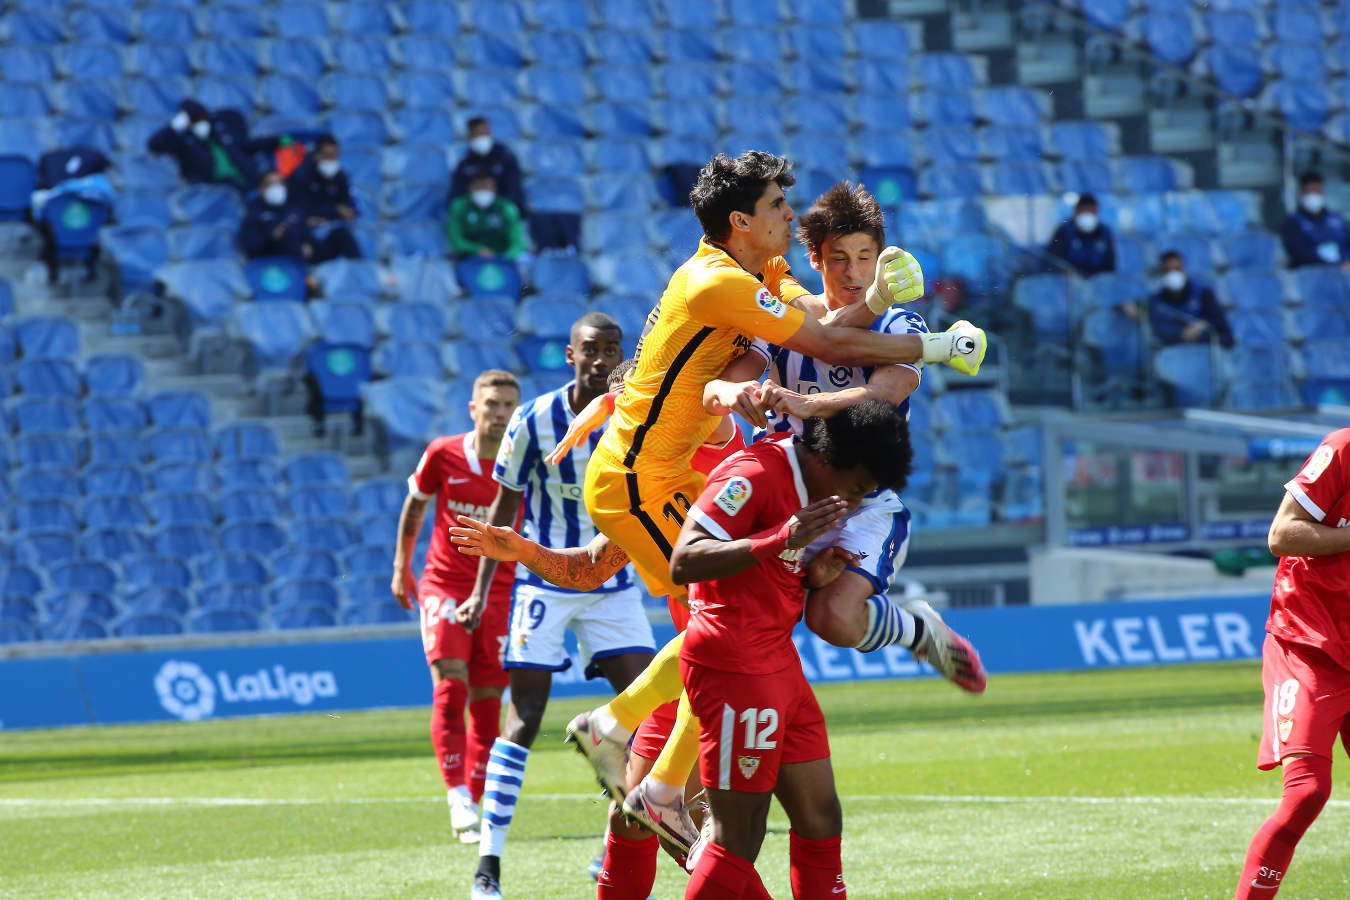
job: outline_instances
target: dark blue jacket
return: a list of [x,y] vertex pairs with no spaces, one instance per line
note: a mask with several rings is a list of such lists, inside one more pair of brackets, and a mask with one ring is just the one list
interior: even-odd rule
[[1234,338],[1224,310],[1217,301],[1212,289],[1189,280],[1178,295],[1163,290],[1151,295],[1149,302],[1149,321],[1154,334],[1163,345],[1182,343],[1182,331],[1194,320],[1201,319],[1209,323],[1211,331],[1217,336],[1222,346],[1228,348],[1233,346]]
[[[303,208],[288,196],[287,202],[280,206],[274,206],[265,202],[259,193],[251,199],[240,227],[238,238],[245,255],[251,258],[275,255],[287,255],[302,258],[301,246],[309,239],[309,232],[305,224]],[[283,222],[288,223],[288,228],[280,239],[272,237],[274,229]]]
[[1072,220],[1067,220],[1056,229],[1047,247],[1048,253],[1064,260],[1084,276],[1115,271],[1116,266],[1113,236],[1108,226],[1100,223],[1094,232],[1087,234],[1080,231]]
[[152,134],[148,141],[148,150],[153,154],[174,156],[183,179],[190,183],[208,183],[213,181],[214,167],[212,157],[207,144],[199,139],[189,130],[179,132],[167,125]]
[[307,157],[287,180],[288,198],[303,208],[306,217],[317,217],[327,220],[340,218],[337,206],[344,205],[355,208],[346,171],[340,170],[332,179],[324,178],[318,171],[314,157]]
[[[1290,267],[1325,264],[1350,261],[1350,237],[1345,220],[1338,214],[1326,209],[1319,216],[1313,217],[1300,208],[1286,219],[1282,228],[1282,238]],[[1318,246],[1324,243],[1335,244],[1339,257],[1334,260],[1324,259],[1318,252]]]
[[488,154],[481,156],[469,151],[460,159],[452,173],[450,189],[447,203],[466,193],[473,174],[484,168],[488,169],[495,178],[497,194],[514,202],[523,219],[528,217],[528,208],[524,197],[520,166],[513,152],[499,141],[495,140]]

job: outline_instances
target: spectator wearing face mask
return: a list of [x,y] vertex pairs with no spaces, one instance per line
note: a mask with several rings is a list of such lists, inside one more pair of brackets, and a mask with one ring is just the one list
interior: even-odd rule
[[1323,178],[1318,172],[1308,171],[1299,178],[1299,199],[1297,209],[1285,219],[1282,229],[1282,238],[1290,267],[1309,265],[1350,265],[1350,237],[1345,220],[1336,212],[1326,209]]
[[522,218],[528,216],[528,209],[523,191],[520,166],[513,152],[494,138],[490,125],[486,118],[478,116],[468,120],[468,151],[458,162],[452,174],[448,200],[452,202],[470,191],[470,181],[477,172],[486,170],[493,176],[499,194],[512,202]]
[[261,178],[258,192],[249,203],[239,233],[239,242],[248,258],[271,256],[288,256],[303,262],[310,260],[313,255],[309,232],[305,224],[303,208],[291,199],[286,184],[277,171],[269,171]]
[[517,260],[525,250],[524,232],[519,211],[513,202],[497,193],[495,179],[489,171],[480,171],[471,177],[468,193],[452,201],[447,215],[446,232],[451,254],[456,258],[476,255],[484,257],[502,257],[512,261]]
[[1096,197],[1085,192],[1077,199],[1074,216],[1057,227],[1047,247],[1047,253],[1063,260],[1084,277],[1115,270],[1115,254],[1113,237],[1110,228],[1101,222]]
[[203,105],[192,99],[185,99],[167,125],[154,132],[147,141],[148,149],[152,154],[173,156],[177,163],[181,175],[188,183],[224,183],[241,189],[247,186],[246,167],[232,150],[215,137],[209,113]]
[[1209,287],[1197,284],[1188,277],[1181,254],[1173,250],[1163,254],[1160,261],[1162,288],[1149,299],[1150,323],[1154,334],[1162,345],[1201,342],[1215,337],[1224,348],[1231,348],[1235,341],[1224,311]]
[[361,258],[361,252],[347,223],[356,219],[357,215],[347,176],[341,166],[339,145],[334,137],[326,135],[318,139],[314,153],[306,158],[286,181],[287,192],[291,201],[303,210],[306,225],[311,234],[314,250],[312,261],[317,264],[335,258]]

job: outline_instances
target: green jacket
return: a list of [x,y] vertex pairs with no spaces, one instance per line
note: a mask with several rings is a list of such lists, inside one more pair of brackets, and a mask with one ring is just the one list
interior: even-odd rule
[[498,255],[513,260],[525,251],[524,231],[518,209],[515,204],[500,195],[495,198],[491,206],[480,210],[466,193],[451,201],[446,222],[446,234],[451,253],[457,257],[477,254],[481,248],[486,247]]

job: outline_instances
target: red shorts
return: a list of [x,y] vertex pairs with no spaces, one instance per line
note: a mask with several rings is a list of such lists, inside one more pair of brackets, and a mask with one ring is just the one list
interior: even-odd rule
[[775,789],[780,765],[813,761],[830,756],[824,717],[798,661],[777,672],[761,675],[727,672],[681,660],[681,672],[694,714],[700,719],[700,776],[705,787],[761,794]]
[[509,678],[503,666],[508,631],[510,603],[509,592],[491,593],[479,625],[471,632],[455,621],[455,610],[463,598],[446,597],[446,591],[436,585],[423,582],[419,586],[421,632],[428,665],[439,659],[451,658],[465,660],[468,668],[468,683],[472,686],[507,686]]
[[678,706],[678,700],[662,704],[643,721],[635,733],[630,748],[630,753],[649,760],[656,760],[671,734],[676,722]]
[[1341,734],[1343,746],[1350,751],[1350,672],[1336,664],[1322,651],[1310,646],[1287,642],[1267,634],[1263,647],[1262,680],[1265,694],[1263,738],[1258,753],[1258,768],[1273,769],[1288,755],[1302,753],[1331,758],[1336,736]]

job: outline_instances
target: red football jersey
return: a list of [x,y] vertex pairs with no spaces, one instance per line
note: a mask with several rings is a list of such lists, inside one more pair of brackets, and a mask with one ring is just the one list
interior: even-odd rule
[[740,429],[736,428],[731,438],[724,444],[720,446],[714,446],[705,443],[696,450],[691,459],[690,466],[695,470],[708,475],[723,461],[746,448],[746,444]]
[[[730,577],[689,585],[691,617],[681,655],[687,661],[722,670],[755,674],[771,673],[798,659],[790,633],[804,610],[804,547],[764,560]],[[718,539],[735,540],[778,527],[808,503],[793,440],[759,442],[719,465],[689,515]]]
[[[1315,557],[1282,557],[1277,569],[1267,630],[1281,640],[1318,647],[1344,668],[1350,669],[1350,551]],[[1315,520],[1326,526],[1343,527],[1350,525],[1350,427],[1330,433],[1309,458],[1298,474],[1285,485],[1286,489]]]
[[[465,600],[473,590],[480,558],[460,553],[450,539],[449,530],[455,524],[455,517],[462,514],[483,521],[487,520],[489,509],[498,494],[499,486],[492,476],[494,459],[480,457],[474,448],[474,434],[470,433],[436,438],[428,446],[408,483],[409,491],[421,500],[436,498],[432,537],[422,578],[451,597]],[[490,590],[494,596],[503,591],[510,592],[515,576],[515,563],[498,563]],[[520,527],[520,515],[514,525]]]

